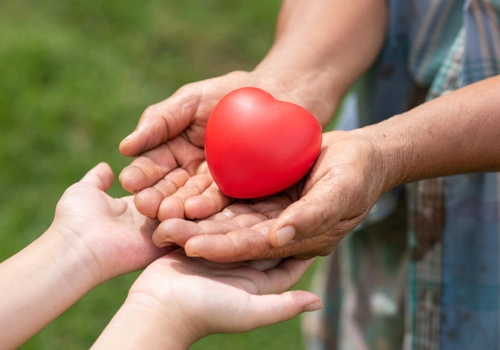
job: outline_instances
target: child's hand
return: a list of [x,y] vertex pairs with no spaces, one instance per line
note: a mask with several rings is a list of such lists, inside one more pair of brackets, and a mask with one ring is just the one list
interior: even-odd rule
[[[321,300],[311,292],[299,291],[284,292],[294,285],[313,261],[287,259],[275,266],[263,271],[241,264],[215,264],[202,259],[188,258],[181,248],[153,262],[139,277],[132,287],[125,303],[98,340],[94,346],[103,349],[107,346],[134,348],[134,344],[147,348],[150,343],[160,348],[185,349],[202,337],[215,333],[243,332],[290,319],[302,312],[315,310],[321,307]],[[267,262],[259,267],[264,268],[271,262]]]
[[0,264],[0,338],[4,348],[17,348],[72,305],[93,287],[115,276],[145,267],[149,263],[171,249],[163,250],[156,248],[151,241],[151,234],[157,225],[156,221],[144,217],[136,211],[131,198],[113,199],[105,193],[110,187],[113,181],[113,174],[108,164],[101,163],[89,171],[81,181],[68,188],[58,203],[54,220],[48,230],[28,246]]
[[92,169],[77,183],[68,188],[61,198],[57,206],[54,220],[47,234],[61,234],[68,249],[72,249],[82,262],[82,270],[78,272],[86,271],[93,277],[96,284],[103,282],[115,276],[143,268],[149,263],[169,250],[159,250],[151,242],[151,235],[157,225],[157,221],[145,217],[135,210],[132,197],[113,198],[105,193],[111,186],[113,182],[113,174],[111,168],[105,163],[101,163]]

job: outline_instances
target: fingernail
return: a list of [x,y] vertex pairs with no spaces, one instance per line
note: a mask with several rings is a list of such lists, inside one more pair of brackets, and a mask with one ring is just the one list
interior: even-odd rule
[[194,250],[189,247],[184,246],[186,247],[184,247],[185,252],[188,257],[197,258],[198,258],[202,257],[202,253],[201,255],[197,250]]
[[175,242],[166,240],[163,241],[157,246],[161,248],[164,247],[171,246],[175,245]]
[[190,252],[185,254],[188,255],[186,256],[193,258],[200,258],[203,256],[200,253],[196,252]]
[[285,245],[294,239],[296,232],[295,233],[295,228],[292,226],[285,226],[277,231],[276,236],[277,234],[277,240],[278,246],[283,246]]
[[304,311],[307,312],[315,311],[321,309],[323,305],[321,300],[319,300],[312,303],[311,303],[305,307]]

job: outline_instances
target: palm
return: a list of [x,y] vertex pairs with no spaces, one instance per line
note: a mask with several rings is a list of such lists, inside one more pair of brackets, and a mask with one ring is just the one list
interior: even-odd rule
[[[275,220],[294,200],[298,199],[300,183],[287,191],[273,196],[251,201],[245,200],[237,200],[218,213],[201,220],[191,221],[175,218],[164,220],[153,235],[153,240],[157,246],[167,246],[173,242],[178,245],[185,247],[190,254],[200,253],[207,259],[220,262],[254,260],[279,257],[280,255],[277,250],[270,247],[267,235],[270,227]],[[200,244],[203,251],[195,251]]]
[[[325,134],[322,152],[314,167],[306,179],[281,194],[251,202],[235,202],[219,213],[197,222],[172,219],[162,222],[152,237],[156,245],[163,246],[173,242],[184,247],[189,255],[200,256],[213,261],[225,262],[294,256],[307,257],[329,254],[346,234],[356,227],[368,213],[381,192],[380,184],[384,182],[377,176],[377,171],[380,167],[371,155],[369,144],[348,133],[334,133]],[[276,232],[278,227],[292,226],[296,229],[295,239],[287,244],[279,244]]]
[[[108,196],[104,191],[90,183],[80,182],[68,188],[57,205],[55,218],[52,225],[57,231],[66,236],[67,241],[79,248],[83,246],[88,254],[87,264],[86,268],[92,268],[100,283],[101,282],[115,276],[142,268],[165,252],[154,246],[151,241],[151,235],[157,226],[157,222],[142,215],[134,208],[132,196],[116,199]],[[103,187],[105,191],[110,184]]]
[[[229,92],[242,86],[254,86],[267,89],[278,98],[288,99],[279,88],[273,87],[254,74],[245,72],[234,72],[224,76],[195,83],[184,86],[169,98],[148,108],[142,116],[133,136],[124,140],[120,146],[120,151],[127,156],[138,156],[120,175],[121,184],[129,192],[136,193],[135,203],[139,211],[145,215],[162,220],[170,218],[201,218],[218,211],[230,203],[230,199],[222,194],[214,184],[205,161],[204,146],[205,127],[211,111],[218,101]],[[185,201],[202,194],[207,196],[193,200],[190,204]],[[210,203],[202,200],[207,197],[211,198]],[[197,183],[191,187],[190,183]]]
[[[290,260],[280,263],[276,262],[271,266],[261,270],[242,264],[223,265],[209,262],[202,259],[188,258],[181,248],[180,249],[157,260],[147,267],[131,288],[129,296],[148,295],[160,303],[159,312],[163,311],[168,315],[174,315],[177,320],[189,320],[188,327],[200,336],[218,332],[241,332],[288,319],[300,311],[295,308],[289,307],[281,309],[283,295],[269,295],[286,291],[294,285],[313,261],[302,261]],[[259,295],[267,295],[263,298]]]

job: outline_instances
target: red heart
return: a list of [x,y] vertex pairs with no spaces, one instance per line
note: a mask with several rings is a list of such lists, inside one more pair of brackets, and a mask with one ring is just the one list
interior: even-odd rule
[[245,87],[233,91],[222,98],[212,111],[206,127],[205,144],[205,153],[208,166],[213,178],[223,193],[233,198],[252,198],[268,196],[279,192],[295,184],[310,170],[319,154],[322,140],[322,128],[312,114],[296,104],[277,100],[267,92],[253,87]]

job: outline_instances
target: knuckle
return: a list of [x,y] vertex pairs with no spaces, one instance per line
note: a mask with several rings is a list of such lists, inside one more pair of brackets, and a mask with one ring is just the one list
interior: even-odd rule
[[156,109],[156,104],[154,104],[147,107],[146,108],[143,112],[142,117],[145,118],[150,118],[154,116],[155,116],[157,108]]

